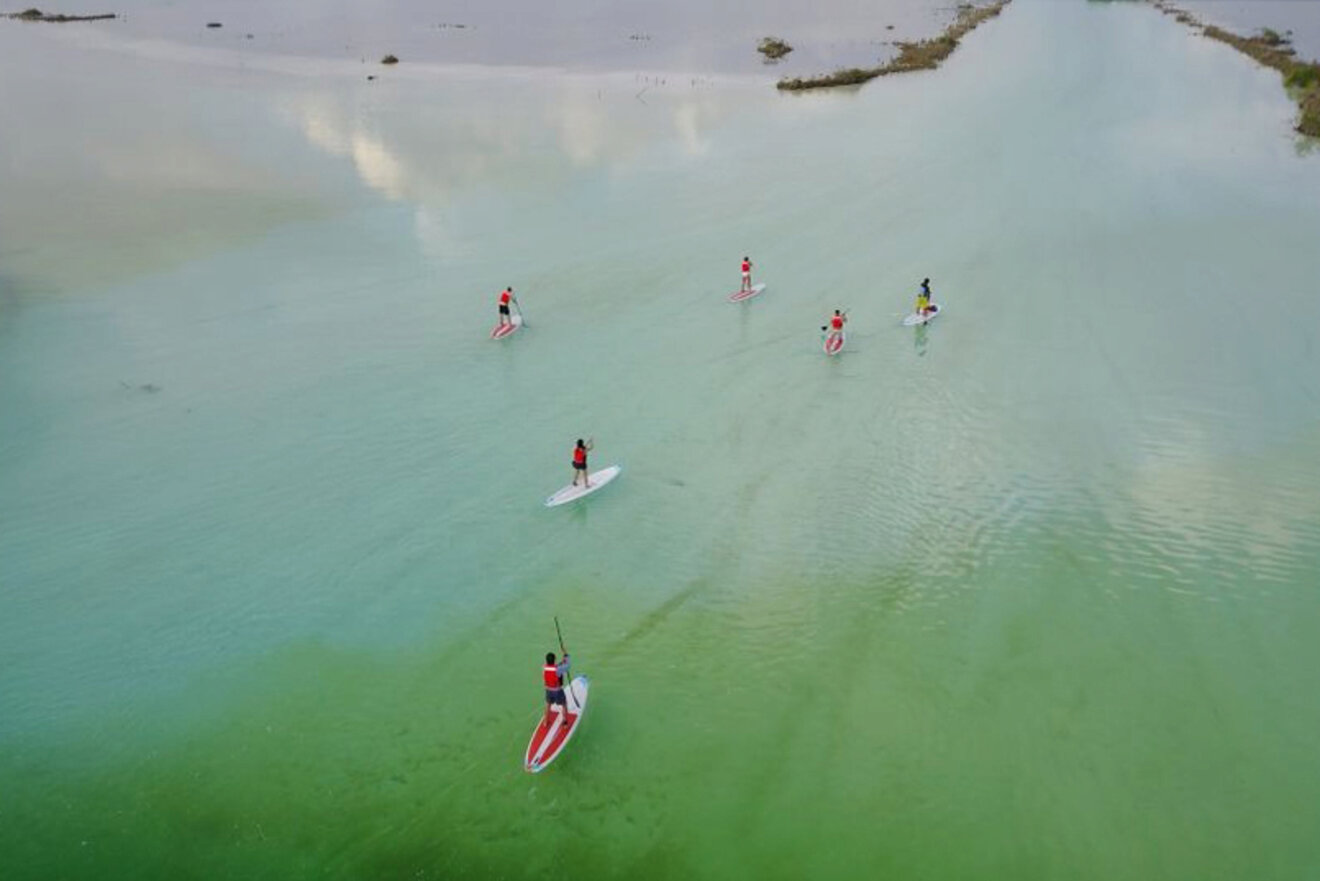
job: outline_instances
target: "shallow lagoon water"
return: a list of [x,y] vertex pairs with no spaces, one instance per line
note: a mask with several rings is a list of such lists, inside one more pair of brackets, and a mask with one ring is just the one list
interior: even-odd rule
[[1257,33],[1263,28],[1270,28],[1282,35],[1287,35],[1301,58],[1320,61],[1320,4],[1314,0],[1187,0],[1178,6],[1189,11],[1208,24],[1215,24],[1245,35]]
[[[1291,106],[1273,74],[1146,8],[1018,2],[934,72],[829,95],[780,96],[759,79],[638,84],[636,76],[414,69],[369,84],[320,60],[238,65],[70,47],[40,86],[69,112],[62,122],[36,116],[29,64],[0,79],[3,172],[0,358],[0,779],[7,801],[0,850],[14,877],[746,877],[1301,878],[1316,865],[1320,484],[1312,233],[1320,219],[1320,163],[1290,136]],[[538,711],[537,656],[553,647],[555,613],[594,692],[590,718],[561,763],[533,779],[518,764]],[[568,449],[584,433],[625,476],[580,507],[547,512],[540,502],[568,479]],[[530,327],[502,345],[487,340],[496,291],[517,288]],[[949,311],[925,331],[898,327],[924,274]],[[849,349],[836,361],[820,354],[818,326],[833,307],[851,310]],[[751,304],[726,304],[743,252],[770,287]],[[7,58],[50,57],[69,37],[17,37],[0,30]],[[99,111],[96,138],[68,136]]]
[[[893,41],[920,39],[937,34],[956,13],[955,5],[935,0],[832,0],[810,6],[788,0],[761,0],[752,7],[738,0],[656,3],[641,0],[561,0],[555,3],[515,0],[490,3],[479,0],[379,0],[368,5],[350,0],[287,0],[276,5],[248,0],[178,3],[171,0],[121,0],[114,7],[120,19],[98,27],[91,39],[106,37],[161,49],[161,44],[241,53],[250,60],[283,56],[374,63],[389,52],[408,64],[425,63],[539,66],[578,71],[638,70],[679,75],[810,75],[848,65],[872,65],[894,53]],[[770,65],[755,50],[759,40],[772,34],[784,37],[795,47],[793,53]],[[98,13],[108,11],[95,0],[76,0],[65,12]]]

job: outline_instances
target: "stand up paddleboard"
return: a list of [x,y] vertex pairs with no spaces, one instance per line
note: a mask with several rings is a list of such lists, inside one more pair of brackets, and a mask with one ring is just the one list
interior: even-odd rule
[[730,295],[727,299],[731,302],[740,302],[755,297],[765,290],[767,284],[763,283],[759,283],[746,290],[741,290]]
[[831,356],[839,354],[843,348],[846,341],[844,331],[837,334],[827,334],[823,343],[823,347],[826,354]]
[[903,326],[912,326],[928,323],[940,314],[942,307],[938,304],[932,302],[929,306],[929,311],[924,315],[915,312],[907,316],[903,321]]
[[618,465],[614,465],[590,474],[589,479],[590,486],[585,486],[581,484],[567,486],[550,496],[545,503],[545,507],[556,507],[576,500],[595,492],[616,478],[621,472],[622,468]]
[[550,725],[546,724],[544,717],[538,722],[527,748],[524,763],[525,770],[530,773],[539,773],[558,757],[579,727],[586,708],[588,693],[588,679],[584,676],[577,676],[565,687],[566,707],[557,707],[552,711]]
[[491,339],[502,339],[515,333],[522,325],[522,317],[519,313],[511,316],[511,322],[507,324],[497,324],[492,330],[490,335]]

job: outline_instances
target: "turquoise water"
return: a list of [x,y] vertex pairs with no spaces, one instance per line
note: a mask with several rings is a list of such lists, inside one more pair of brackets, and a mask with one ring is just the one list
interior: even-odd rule
[[[933,74],[887,79],[847,94],[779,96],[764,79],[667,80],[415,67],[374,83],[320,61],[236,64],[226,57],[85,47],[76,38],[0,30],[0,131],[0,236],[0,856],[8,877],[502,877],[1307,878],[1316,867],[1320,488],[1314,232],[1320,222],[1320,158],[1296,141],[1277,76],[1139,6],[1018,1]],[[523,774],[520,755],[540,711],[539,656],[554,648],[554,614],[593,692],[588,720],[562,760],[538,778]],[[566,482],[573,438],[595,436],[594,464],[623,463],[620,480],[579,506],[547,512],[542,499]],[[502,344],[486,338],[503,285],[517,289],[530,327]],[[923,331],[898,326],[925,275],[948,312]],[[849,346],[838,360],[821,355],[818,327],[832,308],[850,309]],[[768,291],[741,307],[724,302],[746,252]]]

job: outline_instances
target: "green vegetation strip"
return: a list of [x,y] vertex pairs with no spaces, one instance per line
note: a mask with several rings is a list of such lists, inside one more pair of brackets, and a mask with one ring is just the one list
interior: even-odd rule
[[776,60],[793,51],[793,47],[783,40],[776,37],[767,37],[762,39],[757,48],[757,51],[763,54],[767,60]]
[[961,38],[985,21],[998,15],[1012,0],[996,0],[988,5],[976,6],[966,3],[959,5],[955,19],[942,34],[929,40],[897,43],[899,54],[886,64],[873,68],[849,68],[814,77],[783,79],[776,84],[780,90],[795,91],[861,84],[884,75],[937,68],[957,47]]
[[1309,137],[1320,137],[1320,63],[1299,61],[1286,38],[1267,28],[1253,37],[1244,37],[1212,25],[1204,25],[1193,16],[1162,0],[1153,0],[1152,5],[1184,24],[1197,29],[1205,36],[1231,46],[1265,66],[1281,72],[1285,86],[1298,103],[1300,110],[1296,131]]
[[47,14],[36,8],[30,8],[22,12],[9,14],[8,18],[24,21],[33,21],[59,23],[106,20],[117,18],[115,13],[84,15]]

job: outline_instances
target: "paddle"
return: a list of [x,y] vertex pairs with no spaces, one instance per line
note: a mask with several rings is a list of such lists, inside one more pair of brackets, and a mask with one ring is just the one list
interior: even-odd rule
[[525,319],[524,315],[522,312],[520,304],[516,296],[511,298],[514,305],[517,310],[518,316],[523,327],[526,328],[529,326]]
[[[566,657],[568,654],[565,648],[561,630],[556,614],[554,620],[558,639],[561,650],[561,656]],[[580,703],[572,686],[571,668],[569,674],[568,690],[573,696],[574,701]]]

